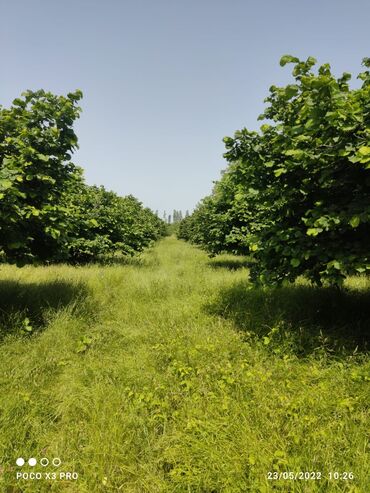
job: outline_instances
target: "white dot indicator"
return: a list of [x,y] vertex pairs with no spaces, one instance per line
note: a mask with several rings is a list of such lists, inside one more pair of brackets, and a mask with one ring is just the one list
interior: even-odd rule
[[61,459],[59,458],[53,458],[52,462],[55,467],[59,467],[61,464]]
[[44,467],[45,467],[49,464],[49,460],[46,458],[41,458],[40,460],[40,464]]
[[35,458],[31,458],[28,460],[28,464],[32,467],[36,465],[37,464],[37,460]]
[[21,466],[20,467],[24,465],[25,461],[22,457],[18,457],[20,458],[17,458],[16,462],[17,466]]

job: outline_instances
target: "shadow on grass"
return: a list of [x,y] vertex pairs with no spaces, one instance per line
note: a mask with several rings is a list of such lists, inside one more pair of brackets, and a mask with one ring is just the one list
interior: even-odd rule
[[68,306],[80,300],[84,300],[87,295],[87,287],[81,283],[69,283],[57,280],[48,282],[28,282],[30,283],[7,280],[2,280],[0,283],[0,340],[10,333],[32,333],[36,330],[42,330],[46,325],[51,312],[55,312]]
[[210,259],[207,264],[208,266],[213,268],[220,269],[236,270],[244,268],[249,268],[253,264],[253,260],[247,257],[243,256],[234,256],[230,255],[225,257],[221,256]]
[[270,345],[277,352],[288,349],[298,355],[306,355],[316,351],[323,350],[337,354],[350,353],[357,351],[364,352],[369,349],[370,301],[370,290],[349,290],[343,291],[332,288],[318,288],[307,286],[289,286],[277,288],[253,288],[245,282],[240,282],[227,289],[221,291],[216,301],[207,307],[207,311],[232,320],[237,328],[250,336],[256,335],[263,344]]

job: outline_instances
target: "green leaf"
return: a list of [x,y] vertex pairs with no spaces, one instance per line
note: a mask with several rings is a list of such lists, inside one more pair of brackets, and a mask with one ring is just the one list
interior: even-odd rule
[[260,128],[263,133],[267,132],[271,127],[271,125],[267,124],[263,124]]
[[226,145],[226,147],[231,147],[233,145],[234,141],[234,139],[230,137],[227,136],[222,139],[223,141]]
[[299,61],[299,59],[290,55],[285,55],[281,57],[280,62],[280,66],[282,66],[282,67],[289,63],[298,63]]
[[341,265],[339,261],[335,260],[334,260],[327,263],[327,267],[329,268],[334,267],[334,269],[339,270],[341,269]]
[[39,153],[40,154],[37,154],[38,159],[42,160],[40,161],[48,162],[49,160],[49,156]]
[[94,227],[98,227],[99,225],[98,221],[96,219],[92,218],[91,217],[88,222],[90,226]]
[[295,258],[292,258],[290,262],[290,264],[294,267],[298,267],[300,264],[301,263],[299,259]]
[[341,266],[339,262],[338,261],[334,261],[333,263],[333,267],[338,270],[342,269],[341,268]]
[[362,156],[370,156],[370,147],[366,146],[363,146],[359,148],[358,153]]
[[60,231],[54,228],[49,228],[48,231],[50,234],[54,239],[58,239],[60,237],[61,233]]
[[321,228],[308,228],[306,234],[309,236],[316,236],[324,230]]
[[294,85],[287,85],[285,89],[285,95],[287,99],[290,99],[298,94],[299,90],[298,86]]
[[5,190],[9,189],[12,185],[12,181],[11,181],[7,179],[0,179],[0,189]]
[[360,217],[357,215],[354,216],[350,219],[349,223],[352,227],[353,228],[357,228],[359,226],[360,222]]
[[287,171],[287,169],[285,168],[279,168],[274,171],[274,175],[277,177],[280,177],[281,175],[286,173]]
[[304,151],[303,151],[299,149],[290,149],[286,151],[285,150],[285,155],[288,156],[293,156],[299,158],[300,158],[305,155]]
[[[309,56],[306,61],[305,63],[310,67],[314,66],[317,62],[316,58],[315,58],[311,56]],[[330,66],[329,67],[330,69]]]

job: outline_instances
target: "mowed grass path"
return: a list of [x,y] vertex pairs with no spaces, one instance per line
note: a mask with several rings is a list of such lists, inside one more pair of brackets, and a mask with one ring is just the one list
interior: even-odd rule
[[[223,257],[210,260],[203,252],[173,238],[165,238],[143,256],[124,265],[76,267],[62,266],[17,268],[12,266],[1,266],[0,427],[0,492],[56,492],[193,493],[295,492],[369,492],[369,359],[363,349],[363,329],[367,328],[369,283],[361,278],[350,282],[350,291],[335,307],[331,292],[300,286],[275,290],[256,290],[248,285],[248,272],[242,259]],[[79,480],[16,480],[16,472],[43,472],[77,471]],[[16,457],[60,457],[63,463],[58,469],[15,465]],[[268,480],[268,472],[321,472],[321,480]],[[354,480],[328,480],[329,472],[353,472]],[[353,333],[338,342],[327,329],[352,329]]]

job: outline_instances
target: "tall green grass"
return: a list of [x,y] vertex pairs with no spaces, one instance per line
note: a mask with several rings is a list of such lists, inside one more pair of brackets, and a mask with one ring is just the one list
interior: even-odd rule
[[[173,238],[167,238],[134,262],[124,265],[76,267],[62,266],[16,268],[8,265],[0,267],[0,370],[1,391],[0,400],[0,492],[50,492],[198,493],[291,492],[339,492],[366,493],[370,490],[368,452],[370,365],[367,350],[370,282],[363,278],[350,279],[345,292],[313,288],[304,284],[276,289],[254,289],[248,282],[247,260],[226,256],[209,260],[203,252]],[[16,471],[46,471],[40,465],[17,467],[14,460],[18,457],[61,457],[60,470],[79,472],[78,481],[16,481]],[[321,480],[268,480],[268,472],[322,472]],[[328,480],[329,472],[353,472],[354,480]]]

